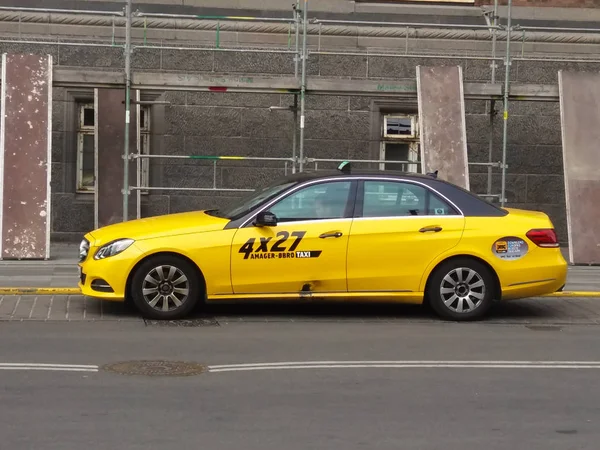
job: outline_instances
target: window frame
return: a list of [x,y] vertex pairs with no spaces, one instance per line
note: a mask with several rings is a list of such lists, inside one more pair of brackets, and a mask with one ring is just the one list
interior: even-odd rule
[[[297,223],[323,221],[331,221],[347,219],[351,219],[351,210],[356,202],[353,193],[353,180],[329,180],[322,183],[316,183],[304,186],[299,189],[280,199],[271,205],[268,210],[277,216],[278,223]],[[282,203],[306,190],[317,188],[329,184],[333,184],[335,183],[345,183],[349,185],[347,193],[348,196],[345,203],[341,217],[317,218],[318,217],[310,218],[300,218],[296,219],[292,218],[285,218],[282,220],[273,210],[273,208]]]
[[[91,194],[95,193],[97,187],[96,172],[97,174],[96,166],[98,157],[97,138],[96,134],[98,118],[94,100],[82,100],[76,102],[77,113],[76,114],[76,159],[75,192],[78,194]],[[85,136],[94,136],[94,184],[90,187],[86,187],[82,185],[83,179],[83,149]],[[152,131],[151,125],[152,121],[152,110],[150,105],[141,105],[140,107],[144,112],[144,124],[140,124],[138,139],[138,146],[142,154],[150,154]],[[149,187],[150,172],[150,162],[149,158],[142,158],[141,165],[141,186],[145,187]],[[90,109],[94,111],[94,125],[85,125],[85,109]],[[146,195],[149,191],[142,191]]]
[[[387,169],[386,165],[402,164],[404,172],[418,173],[418,167],[420,152],[420,146],[419,142],[415,141],[401,142],[382,139],[380,147],[380,155],[379,159],[383,161],[379,165],[379,170],[383,171]],[[408,152],[407,163],[394,163],[393,160],[387,162],[386,157],[387,145],[394,145],[397,144],[404,144],[408,145]]]
[[[431,218],[445,218],[464,217],[463,212],[449,199],[426,184],[418,182],[414,180],[404,179],[378,178],[365,178],[359,180],[356,198],[356,204],[353,219],[398,219]],[[442,215],[422,214],[424,215],[390,216],[364,216],[365,182],[395,183],[404,184],[410,184],[424,189],[427,195],[426,204],[426,210],[428,211],[431,197],[437,197],[438,200],[446,204],[455,214]]]
[[[152,124],[151,115],[152,111],[150,105],[139,105],[139,120],[138,151],[143,155],[150,155],[151,149],[150,141],[151,142],[152,131],[151,122]],[[140,186],[145,188],[150,187],[150,158],[141,158],[141,169]],[[142,195],[146,195],[150,192],[147,190],[141,190]],[[142,121],[142,116],[145,120]]]
[[[96,185],[95,174],[94,175],[94,185],[91,187],[87,187],[83,186],[83,157],[85,136],[91,136],[95,138],[96,132],[96,114],[94,102],[86,101],[79,101],[77,104],[76,148],[76,165],[77,169],[76,176],[76,193],[94,193]],[[94,113],[94,124],[90,126],[85,124],[85,109],[91,109]],[[94,143],[94,161],[95,159],[96,146]]]
[[[386,165],[395,163],[386,161],[386,152],[388,144],[405,144],[409,146],[407,163],[403,163],[403,171],[417,173],[420,160],[420,141],[419,118],[417,112],[410,112],[381,112],[381,125],[379,157],[382,161],[379,165],[379,170],[386,171]],[[389,118],[406,119],[411,119],[411,135],[387,135],[387,122]]]
[[[384,140],[398,141],[418,139],[420,134],[419,131],[419,123],[418,118],[416,114],[402,113],[383,113],[382,136]],[[411,123],[411,134],[405,135],[387,134],[387,125],[388,119],[410,119]]]
[[239,219],[244,221],[238,226],[237,221],[233,221],[229,224],[238,228],[242,228],[253,227],[254,220],[259,213],[269,211],[273,206],[298,192],[303,189],[317,185],[338,182],[351,182],[350,186],[349,195],[344,213],[344,217],[335,219],[318,219],[291,221],[278,222],[278,224],[291,224],[334,221],[345,220],[351,220],[355,213],[359,180],[354,177],[341,177],[337,178],[319,179],[300,183],[294,186],[257,208],[244,219]]

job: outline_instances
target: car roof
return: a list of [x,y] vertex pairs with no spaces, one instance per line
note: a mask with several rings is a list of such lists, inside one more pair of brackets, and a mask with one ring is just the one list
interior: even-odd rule
[[383,170],[354,169],[345,172],[340,170],[323,170],[308,172],[301,172],[284,177],[285,182],[300,183],[300,184],[314,180],[324,180],[338,177],[355,178],[367,177],[372,178],[394,178],[418,181],[432,188],[455,204],[466,216],[503,216],[507,214],[505,210],[484,200],[476,194],[453,183],[430,175],[411,172],[407,172],[388,170]]
[[336,177],[373,177],[380,178],[393,177],[425,180],[430,180],[435,179],[428,175],[411,172],[407,172],[387,170],[382,170],[354,169],[349,172],[344,172],[337,170],[306,171],[286,176],[285,180],[292,181],[303,182],[312,180]]
[[[359,179],[363,177],[374,178],[394,178],[419,181],[433,189],[438,194],[448,200],[459,209],[463,216],[490,217],[505,216],[509,212],[482,199],[478,195],[452,183],[430,175],[408,172],[385,170],[373,170],[359,169],[350,171],[332,170],[306,171],[288,175],[271,184],[273,186],[285,184],[289,186],[284,190],[291,190],[290,184],[296,187],[315,180],[329,180],[342,177]],[[253,209],[244,216],[231,221],[225,228],[234,228],[243,225],[257,212]]]

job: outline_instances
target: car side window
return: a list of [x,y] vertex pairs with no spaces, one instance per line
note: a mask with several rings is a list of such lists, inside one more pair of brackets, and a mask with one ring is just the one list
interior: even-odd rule
[[415,184],[405,182],[383,181],[373,181],[364,181],[363,217],[396,217],[409,216],[440,215],[445,216],[458,214],[456,210],[438,196],[425,187]]
[[293,221],[314,220],[335,219],[345,217],[345,213],[351,189],[351,181],[338,181],[321,183],[302,188],[270,207],[269,211],[275,214],[279,222]]

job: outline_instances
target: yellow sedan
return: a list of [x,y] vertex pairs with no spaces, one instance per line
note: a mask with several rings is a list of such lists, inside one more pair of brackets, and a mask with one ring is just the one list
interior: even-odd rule
[[169,320],[184,318],[201,303],[237,300],[287,300],[303,302],[315,300],[364,300],[430,304],[440,317],[452,320],[470,320],[484,317],[494,302],[543,295],[561,290],[566,283],[567,269],[551,219],[542,212],[500,208],[461,188],[430,175],[383,172],[349,171],[295,174],[255,192],[228,208],[166,215],[110,225],[86,234],[80,246],[80,287],[84,295],[115,301],[132,300],[144,317]]

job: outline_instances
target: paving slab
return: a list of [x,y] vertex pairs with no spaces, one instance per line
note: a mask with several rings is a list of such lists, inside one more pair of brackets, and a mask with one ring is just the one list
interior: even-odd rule
[[[253,323],[297,323],[301,322],[356,323],[433,323],[441,321],[426,309],[416,305],[388,304],[261,304],[210,305],[191,316],[188,320],[164,322],[145,321],[134,308],[122,303],[103,301],[79,295],[61,296],[24,296],[0,296],[0,321],[77,322],[111,321],[144,323],[149,326],[188,326],[221,325],[244,322]],[[482,323],[495,324],[570,325],[600,325],[600,299],[588,298],[532,298],[507,302],[497,305]]]
[[98,320],[105,321],[141,321],[142,319],[121,303],[107,302],[89,298],[81,295],[60,295],[24,296],[0,296],[0,321],[49,321],[53,322],[60,321],[94,321]]

